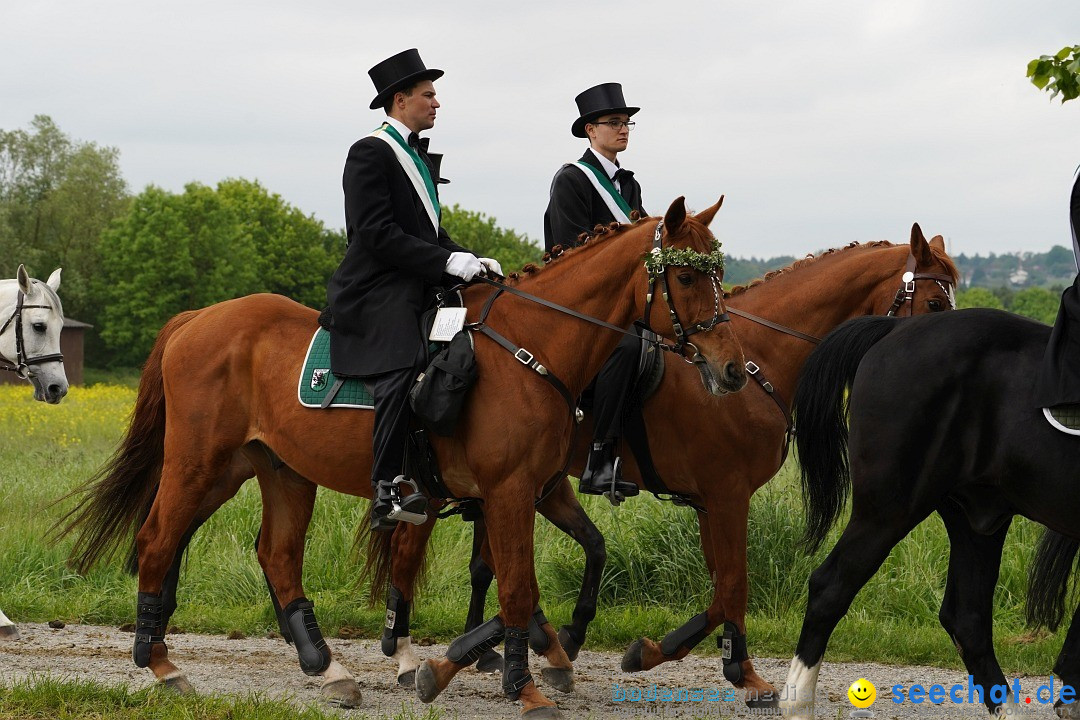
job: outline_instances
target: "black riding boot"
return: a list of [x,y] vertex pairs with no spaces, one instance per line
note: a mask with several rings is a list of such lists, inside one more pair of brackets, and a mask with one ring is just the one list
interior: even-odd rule
[[399,520],[419,525],[426,522],[427,498],[419,492],[415,484],[400,475],[393,480],[381,480],[374,483],[374,493],[371,509],[371,528],[372,532],[383,531],[392,531]]
[[584,494],[603,495],[616,505],[627,497],[636,496],[639,492],[638,486],[634,483],[622,480],[621,464],[614,454],[619,439],[611,439],[599,442],[594,442],[591,447],[586,466],[579,483],[579,491]]

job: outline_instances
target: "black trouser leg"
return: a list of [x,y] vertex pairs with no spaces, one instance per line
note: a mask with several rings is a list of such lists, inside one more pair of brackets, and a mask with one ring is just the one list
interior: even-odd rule
[[1066,288],[1062,295],[1059,310],[1043,360],[1036,377],[1034,399],[1036,407],[1050,407],[1061,404],[1080,403],[1080,273],[1070,287]]
[[594,412],[594,441],[600,441],[616,439],[620,437],[629,394],[639,366],[641,351],[641,338],[635,335],[623,337],[597,376],[595,387]]
[[408,403],[408,393],[418,373],[414,368],[404,368],[365,379],[371,390],[374,400],[374,413],[372,485],[376,489],[379,482],[390,481],[403,472],[406,442],[411,416],[411,410]]

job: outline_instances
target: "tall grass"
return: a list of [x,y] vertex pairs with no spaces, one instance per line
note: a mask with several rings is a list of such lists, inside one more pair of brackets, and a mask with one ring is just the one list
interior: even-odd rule
[[[45,531],[71,504],[52,502],[87,479],[112,451],[125,428],[135,391],[132,387],[102,384],[74,389],[59,407],[35,403],[27,386],[0,386],[0,570],[0,607],[17,622],[52,620],[115,624],[133,621],[136,586],[116,558],[80,578],[64,565],[69,543],[51,546],[44,541]],[[659,638],[708,606],[714,591],[702,557],[695,513],[642,495],[614,510],[602,498],[582,497],[584,506],[606,537],[608,560],[600,587],[600,611],[588,634],[592,647],[623,647],[641,634]],[[879,572],[861,592],[830,643],[829,658],[927,662],[958,667],[959,659],[936,619],[947,571],[948,543],[942,523],[934,515],[897,546]],[[251,481],[197,533],[182,573],[175,625],[190,631],[261,633],[276,627],[253,546],[261,509],[257,485]],[[753,654],[791,656],[798,636],[809,574],[835,542],[839,526],[817,555],[807,558],[798,546],[803,524],[795,464],[790,463],[753,498],[749,520],[749,641]],[[382,610],[363,606],[364,588],[355,587],[357,567],[351,554],[355,528],[366,520],[367,502],[320,490],[307,543],[303,582],[325,632],[331,636],[347,626],[353,634],[378,636]],[[995,603],[999,653],[1007,671],[1048,672],[1065,633],[1032,639],[1023,635],[1023,603],[1027,566],[1038,535],[1038,527],[1018,519],[1009,535]],[[446,640],[460,633],[467,605],[471,526],[454,519],[437,525],[427,585],[415,608],[414,633]],[[536,525],[537,569],[546,613],[557,624],[568,621],[580,586],[585,556],[573,541],[538,516]],[[496,611],[494,589],[489,594],[489,615]],[[708,641],[699,647],[701,652],[716,652]]]

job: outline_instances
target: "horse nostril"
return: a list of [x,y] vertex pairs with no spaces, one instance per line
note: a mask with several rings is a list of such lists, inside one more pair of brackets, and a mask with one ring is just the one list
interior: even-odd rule
[[50,384],[47,388],[47,393],[50,397],[54,397],[58,399],[63,397],[66,393],[66,389],[58,384]]
[[741,384],[744,379],[743,367],[733,361],[725,364],[724,371],[725,379],[732,384]]

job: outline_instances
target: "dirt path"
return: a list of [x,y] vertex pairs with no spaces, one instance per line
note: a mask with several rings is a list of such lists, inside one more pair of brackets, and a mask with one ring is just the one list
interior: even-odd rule
[[[575,664],[576,690],[568,695],[550,691],[566,718],[699,717],[753,717],[740,702],[722,700],[729,685],[723,678],[719,657],[692,657],[645,673],[630,675],[619,671],[619,653],[583,651]],[[318,680],[301,674],[293,649],[279,639],[259,638],[229,639],[223,636],[184,634],[170,636],[170,657],[185,671],[197,690],[204,693],[259,694],[328,707],[321,699]],[[110,627],[76,625],[54,630],[43,624],[23,624],[19,641],[0,642],[0,686],[41,673],[139,688],[153,683],[149,671],[137,669],[130,660],[133,634]],[[893,704],[890,689],[894,684],[966,685],[967,673],[957,670],[827,662],[820,675],[817,704],[818,717],[847,718],[853,709],[847,699],[847,687],[862,676],[876,685],[879,698],[871,709],[876,718],[989,718],[982,705]],[[336,659],[353,673],[361,686],[365,703],[359,710],[339,711],[344,718],[391,716],[406,707],[421,715],[427,710],[410,691],[395,686],[395,663],[383,657],[375,640],[329,640]],[[519,707],[504,700],[498,676],[468,671],[462,673],[434,704],[443,711],[443,718],[517,718]],[[623,691],[633,688],[719,688],[720,702],[613,702],[613,684]],[[1049,678],[1022,678],[1021,703],[1027,695],[1033,699],[1021,715],[1034,718],[1054,718],[1050,705],[1038,705],[1033,694]],[[754,665],[762,676],[778,685],[784,682],[789,660],[758,658]],[[416,649],[422,657],[442,656],[446,646],[433,645]]]

